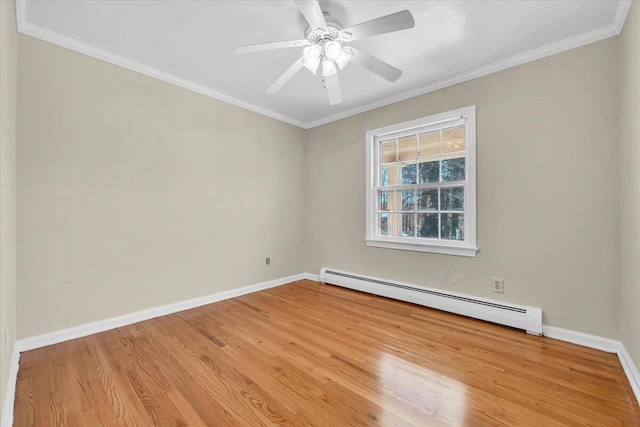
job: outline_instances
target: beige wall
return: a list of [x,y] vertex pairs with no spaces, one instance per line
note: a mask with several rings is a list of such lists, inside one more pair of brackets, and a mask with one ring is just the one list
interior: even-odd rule
[[[618,38],[613,38],[309,130],[307,135],[308,195],[308,229],[309,253],[306,271],[317,272],[323,266],[523,304],[543,307],[545,324],[612,338],[618,338],[619,234],[618,148],[619,130],[619,83]],[[365,134],[367,130],[475,104],[477,107],[477,239],[480,250],[476,258],[449,256],[366,247],[363,241],[365,230]],[[505,278],[505,295],[491,293],[490,280],[492,276]]]
[[[23,338],[303,272],[305,143],[304,130],[23,35],[18,39],[20,48],[18,182],[18,337]],[[271,257],[271,266],[264,265],[266,256]]]
[[621,339],[633,359],[636,366],[640,369],[640,225],[638,221],[640,217],[640,48],[640,5],[633,3],[620,41],[621,75],[621,171],[620,175],[621,187],[621,271],[622,275],[621,298]]
[[[18,62],[15,5],[13,1],[0,1],[0,419],[2,418],[9,367],[16,336],[16,300],[15,296],[16,286],[16,144],[17,70]],[[4,336],[6,330],[8,337],[8,345],[5,349]]]
[[[18,336],[23,338],[304,271],[315,272],[326,266],[544,308],[546,324],[618,339],[619,335],[620,231],[619,164],[619,40],[614,38],[306,131],[273,120],[25,36],[20,36],[18,207]],[[478,107],[478,257],[468,258],[372,248],[364,246],[364,134],[366,130],[474,104]],[[490,276],[505,277],[506,294],[490,293]],[[273,259],[270,268],[263,265],[266,255]]]
[[[640,214],[640,7],[634,3],[622,37],[600,42],[306,131],[16,33],[14,2],[0,1],[0,144],[0,331],[9,330],[11,352],[16,335],[16,90],[18,101],[18,303],[17,337],[24,338],[305,271],[314,272],[325,266],[544,308],[545,324],[622,340],[640,367],[640,227],[637,223]],[[477,105],[478,207],[478,257],[470,258],[371,248],[364,246],[364,135],[367,130],[473,104]],[[490,293],[490,276],[505,277],[506,294]],[[1,390],[3,402],[9,361],[1,350]],[[272,266],[263,265],[266,255],[272,258]]]

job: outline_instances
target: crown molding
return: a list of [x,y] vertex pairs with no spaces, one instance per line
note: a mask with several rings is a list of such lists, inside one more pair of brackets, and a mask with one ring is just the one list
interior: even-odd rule
[[17,27],[19,32],[56,45],[139,73],[227,103],[298,127],[305,128],[305,124],[301,121],[262,107],[244,101],[224,93],[209,88],[186,79],[181,78],[110,52],[30,23],[26,21],[26,6],[27,0],[16,0]]
[[537,48],[487,65],[457,74],[386,97],[371,102],[361,106],[305,123],[305,128],[309,129],[372,110],[461,83],[514,67],[602,40],[619,35],[622,30],[631,6],[632,0],[623,0],[619,2],[614,21],[611,25],[604,27]]
[[27,0],[16,0],[17,27],[19,32],[145,75],[230,104],[304,129],[309,129],[415,97],[527,63],[569,50],[619,35],[622,31],[633,0],[619,0],[613,24],[538,48],[480,67],[409,89],[393,95],[377,99],[368,103],[314,120],[305,122],[247,102],[226,94],[123,57],[27,22],[26,4]]
[[612,24],[616,30],[616,36],[622,33],[626,20],[633,2],[633,0],[620,0],[618,5],[614,19],[614,23]]

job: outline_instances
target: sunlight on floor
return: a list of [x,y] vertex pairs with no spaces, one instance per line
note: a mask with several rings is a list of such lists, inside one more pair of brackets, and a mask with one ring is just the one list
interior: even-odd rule
[[[414,363],[389,353],[382,353],[379,366],[380,386],[401,403],[395,402],[387,408],[392,411],[394,406],[406,404],[407,405],[420,407],[420,413],[428,412],[433,420],[452,425],[461,425],[465,418],[467,385]],[[386,408],[378,417],[382,425],[388,425],[385,419]]]

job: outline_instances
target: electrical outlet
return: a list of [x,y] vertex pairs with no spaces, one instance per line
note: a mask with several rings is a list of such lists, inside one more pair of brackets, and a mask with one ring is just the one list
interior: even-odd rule
[[265,261],[266,265],[270,265],[270,257],[267,257]]
[[492,277],[492,288],[493,292],[503,294],[504,292],[504,279],[499,277]]

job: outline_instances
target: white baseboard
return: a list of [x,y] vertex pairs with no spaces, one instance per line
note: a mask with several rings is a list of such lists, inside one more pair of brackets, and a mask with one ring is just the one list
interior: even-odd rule
[[[299,274],[264,282],[241,288],[137,312],[122,316],[50,333],[17,341],[14,346],[5,397],[4,408],[0,427],[10,427],[13,421],[13,404],[15,396],[15,388],[19,364],[19,352],[30,350],[78,338],[185,310],[271,288],[304,279],[316,281],[320,281],[319,275],[308,273]],[[564,329],[552,326],[542,325],[543,336],[603,351],[617,354],[620,359],[622,366],[637,399],[640,404],[640,374],[623,344],[619,341]]]
[[13,423],[14,409],[17,375],[19,366],[19,351],[16,345],[14,345],[8,375],[5,395],[5,399],[3,405],[2,418],[0,422],[0,427],[11,427]]
[[162,316],[202,306],[208,304],[271,288],[304,279],[309,279],[313,275],[306,273],[301,273],[248,286],[180,302],[136,312],[75,327],[65,329],[17,341],[16,346],[19,352],[27,351],[98,333]]
[[621,363],[625,373],[629,381],[638,402],[640,405],[640,373],[637,368],[626,349],[622,342],[618,354]]
[[639,404],[640,404],[640,374],[638,370],[622,342],[606,338],[569,330],[551,326],[543,325],[543,335],[547,337],[611,353],[616,353],[618,357],[632,389]]
[[543,336],[583,346],[611,353],[618,353],[621,343],[622,342],[610,339],[584,333],[569,330],[551,326],[543,325]]
[[224,300],[283,285],[303,279],[319,281],[318,275],[307,273],[301,273],[248,286],[176,303],[144,310],[121,316],[49,333],[17,341],[14,346],[8,380],[0,427],[10,427],[13,422],[13,406],[15,398],[16,383],[19,364],[20,352],[31,350],[98,333],[162,316],[194,308]]
[[320,276],[317,274],[307,273],[303,273],[305,279],[314,281],[319,282],[320,282]]

